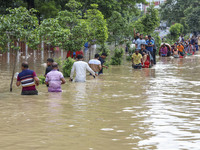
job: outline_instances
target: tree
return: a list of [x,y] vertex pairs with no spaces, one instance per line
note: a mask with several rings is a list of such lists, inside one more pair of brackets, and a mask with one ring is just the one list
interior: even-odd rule
[[109,37],[109,41],[111,42],[115,42],[115,46],[118,44],[116,43],[122,41],[123,37],[124,39],[125,25],[125,20],[119,12],[115,11],[113,11],[112,14],[112,16],[107,20],[108,24]]
[[155,31],[156,28],[159,27],[160,23],[160,19],[158,14],[158,10],[154,8],[155,7],[151,5],[147,10],[147,13],[142,17],[141,18],[141,23],[143,24],[144,32],[148,34],[150,34]]
[[50,1],[44,0],[35,0],[35,9],[39,10],[38,11],[38,15],[39,19],[41,19],[54,18],[59,14],[57,13],[61,10],[61,6],[56,4],[57,3],[53,0],[48,0]]
[[75,1],[76,0],[70,0],[69,3],[68,2],[66,6],[70,9],[64,11],[60,11],[57,18],[60,26],[65,29],[69,30],[69,32],[68,39],[65,39],[65,42],[63,42],[63,48],[64,48],[69,51],[78,51],[83,47],[85,42],[86,42],[88,30],[88,26],[85,19],[80,19],[83,17],[81,17],[79,9],[81,5],[80,3]]
[[0,14],[6,14],[10,13],[6,10],[9,8],[13,9],[21,6],[26,7],[26,2],[25,4],[23,0],[0,0],[0,5],[1,3],[0,10]]
[[97,4],[98,6],[98,10],[101,11],[105,18],[105,19],[109,19],[107,18],[111,17],[113,11],[116,11],[122,14],[123,16],[124,11],[135,12],[137,12],[138,11],[136,7],[135,6],[136,3],[145,3],[145,0],[76,0],[82,3],[81,11],[82,9],[82,14],[86,13],[88,9],[91,9],[91,4]]
[[87,10],[87,11],[86,15],[85,15],[88,26],[88,30],[89,30],[88,34],[87,39],[91,44],[96,44],[94,43],[100,44],[104,44],[106,41],[108,37],[108,32],[107,23],[105,19],[104,18],[103,14],[97,9],[98,7],[98,5],[97,4],[93,4],[91,5],[92,9]]
[[195,33],[200,31],[200,7],[199,8],[200,4],[200,1],[198,0],[193,0],[193,2],[190,7],[185,10],[184,13],[186,15],[185,20],[185,22],[188,26],[188,30],[191,32]]
[[40,25],[38,30],[39,32],[40,38],[43,44],[44,41],[47,45],[55,46],[59,46],[63,47],[64,40],[68,41],[67,40],[69,34],[69,30],[63,28],[59,25],[59,21],[58,20],[53,18],[48,18],[50,19],[46,19],[42,21],[41,25]]
[[163,20],[167,20],[170,25],[174,23],[181,23],[183,26],[184,24],[184,31],[185,33],[190,32],[198,32],[199,30],[199,21],[200,23],[199,11],[200,1],[198,0],[167,0],[161,7],[160,12],[162,21]]
[[134,28],[139,32],[145,34],[150,34],[154,32],[156,28],[160,25],[160,20],[158,12],[158,10],[154,8],[155,7],[151,5],[147,10],[147,13],[143,15],[143,16],[133,23]]
[[184,28],[182,24],[177,23],[175,24],[170,27],[170,31],[171,39],[176,40],[177,40],[181,33],[182,35]]
[[111,57],[111,65],[121,65],[122,61],[122,59],[124,51],[122,48],[116,48],[114,51],[114,56]]
[[161,15],[161,19],[163,20],[167,20],[170,24],[175,23],[180,23],[183,17],[184,18],[185,16],[184,11],[190,4],[191,0],[168,0],[162,5],[161,6],[160,11]]
[[[15,70],[17,53],[16,53],[20,48],[15,46],[14,44],[15,42],[19,42],[19,40],[23,41],[34,49],[37,44],[38,40],[36,33],[36,29],[38,26],[38,22],[37,18],[35,14],[36,10],[32,9],[28,10],[27,9],[23,7],[19,7],[19,8],[12,9],[8,9],[9,14],[3,15],[1,18],[1,23],[0,27],[1,39],[5,39],[1,42],[1,45],[6,45],[6,42],[8,42],[8,50],[10,50],[10,48],[15,51],[14,52],[15,58],[12,77],[10,87],[10,91],[12,91],[12,86],[14,74]],[[6,37],[7,35],[7,39]]]

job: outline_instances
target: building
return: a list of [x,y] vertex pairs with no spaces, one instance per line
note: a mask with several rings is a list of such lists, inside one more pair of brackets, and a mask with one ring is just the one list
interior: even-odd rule
[[167,1],[165,0],[146,0],[147,3],[148,1],[148,5],[145,5],[141,3],[136,4],[136,7],[140,10],[146,12],[147,8],[151,5],[154,5],[155,7],[155,8],[159,9],[161,4],[165,3]]

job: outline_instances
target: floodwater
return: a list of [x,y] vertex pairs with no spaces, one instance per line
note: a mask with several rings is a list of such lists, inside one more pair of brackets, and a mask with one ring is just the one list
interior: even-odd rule
[[[17,88],[14,84],[12,93],[9,92],[9,87],[13,64],[8,64],[5,56],[0,56],[0,149],[3,150],[133,150],[199,150],[200,142],[200,80],[199,76],[200,68],[200,55],[196,55],[183,59],[163,58],[159,58],[157,65],[150,69],[133,70],[127,62],[121,66],[112,66],[107,70],[105,70],[105,74],[94,79],[88,76],[86,83],[72,83],[68,82],[62,86],[63,93],[48,93],[45,85],[38,86],[39,96],[20,96],[21,88]],[[37,59],[29,60],[30,64],[30,69],[34,69],[38,75],[44,74],[45,68],[41,65],[48,55],[41,59],[40,54]],[[20,70],[20,63],[17,64],[16,72]]]

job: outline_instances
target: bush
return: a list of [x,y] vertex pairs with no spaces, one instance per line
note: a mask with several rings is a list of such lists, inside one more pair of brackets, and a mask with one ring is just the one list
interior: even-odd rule
[[171,45],[172,45],[176,42],[175,41],[171,39],[167,36],[167,38],[162,42],[167,43]]
[[102,46],[101,44],[101,47],[97,49],[99,53],[100,56],[102,53],[106,53],[108,57],[109,54],[110,56],[110,49],[109,49],[107,44],[105,42]]
[[177,40],[181,33],[182,34],[184,30],[184,29],[183,25],[179,23],[176,23],[170,27],[170,31],[171,39],[176,40]]
[[114,56],[111,57],[111,65],[121,65],[122,61],[122,58],[124,51],[122,48],[118,49],[120,48],[116,48],[114,51]]
[[190,34],[186,34],[184,37],[185,41],[186,40],[190,38]]
[[59,65],[57,66],[62,66],[63,62],[62,58],[60,56],[58,59],[57,57],[54,61]]
[[135,48],[129,48],[128,51],[128,56],[126,56],[126,60],[128,61],[132,60],[132,55],[135,51]]
[[63,68],[63,73],[64,77],[70,77],[71,70],[74,62],[76,61],[70,57],[69,58],[68,57],[66,61],[64,61],[63,67],[62,70]]
[[41,84],[45,84],[45,79],[44,75],[41,75],[37,78],[39,78],[39,83]]
[[104,66],[105,66],[109,67],[110,65],[110,61],[106,61],[104,64]]

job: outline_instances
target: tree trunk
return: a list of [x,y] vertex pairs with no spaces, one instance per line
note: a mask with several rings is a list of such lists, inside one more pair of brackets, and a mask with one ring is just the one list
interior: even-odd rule
[[7,62],[9,65],[10,61],[10,42],[8,42],[7,46],[8,46],[7,58]]
[[61,56],[62,60],[64,56],[64,52],[62,48],[61,50]]
[[26,61],[28,58],[28,46],[26,42],[25,43],[25,57]]
[[42,39],[41,46],[41,60],[43,63],[44,57],[44,41]]
[[26,0],[27,4],[27,6],[28,10],[32,8],[35,8],[34,1],[35,0]]
[[[17,50],[17,62],[19,63],[20,50]],[[17,45],[15,46],[19,47],[19,40],[18,38]]]

